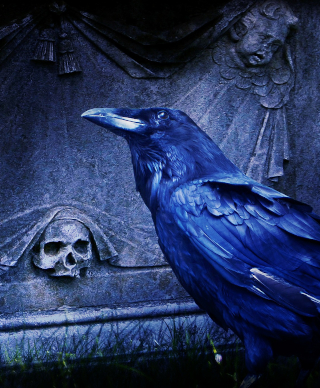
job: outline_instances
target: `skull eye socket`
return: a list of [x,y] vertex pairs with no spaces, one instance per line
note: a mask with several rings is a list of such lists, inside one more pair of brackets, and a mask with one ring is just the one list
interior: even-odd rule
[[165,111],[160,111],[159,113],[158,111],[157,117],[160,119],[164,120],[168,118],[169,116],[169,114]]
[[44,252],[45,254],[53,256],[58,254],[62,246],[62,243],[60,242],[49,242],[44,245]]
[[76,241],[73,247],[76,252],[83,255],[87,253],[88,251],[88,247],[89,243],[88,241],[80,240],[80,239]]

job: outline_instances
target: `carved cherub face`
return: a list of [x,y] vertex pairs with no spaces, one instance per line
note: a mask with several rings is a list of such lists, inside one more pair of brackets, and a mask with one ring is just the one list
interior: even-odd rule
[[255,23],[240,40],[236,43],[236,52],[245,66],[260,66],[268,64],[279,47],[283,45],[288,34],[288,27],[282,18],[276,20],[272,20],[260,15],[256,20]]

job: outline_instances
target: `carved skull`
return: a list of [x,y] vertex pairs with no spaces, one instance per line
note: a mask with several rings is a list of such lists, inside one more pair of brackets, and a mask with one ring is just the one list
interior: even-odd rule
[[79,276],[80,269],[90,266],[92,259],[92,248],[89,229],[79,221],[71,219],[60,219],[50,223],[44,232],[42,240],[40,242],[40,254],[33,259],[35,265],[42,269],[53,269],[51,276],[64,276],[75,277]]

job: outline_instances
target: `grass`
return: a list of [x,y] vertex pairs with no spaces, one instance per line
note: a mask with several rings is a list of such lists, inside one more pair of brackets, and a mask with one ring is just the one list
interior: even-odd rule
[[[192,388],[238,388],[247,372],[245,367],[243,346],[235,337],[226,336],[221,332],[209,326],[200,327],[183,320],[178,323],[173,320],[164,322],[156,336],[150,329],[141,325],[134,330],[134,336],[113,329],[106,338],[98,334],[93,340],[89,333],[80,338],[67,332],[64,341],[57,340],[54,336],[46,341],[27,341],[29,346],[18,347],[13,351],[2,351],[2,367],[0,371],[0,386],[4,388],[38,388],[83,388],[91,387],[98,388],[129,388],[133,387],[146,388]],[[270,363],[266,372],[257,383],[256,388],[292,388],[299,372],[299,366],[295,357],[290,358],[280,358]],[[318,367],[307,380],[306,388],[320,387],[320,375]],[[222,360],[219,364],[216,359],[222,353]]]

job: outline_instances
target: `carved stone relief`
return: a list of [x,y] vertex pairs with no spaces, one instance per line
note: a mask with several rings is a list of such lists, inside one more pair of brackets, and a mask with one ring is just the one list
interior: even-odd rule
[[285,106],[290,97],[290,92],[294,84],[294,68],[288,36],[292,30],[296,28],[298,20],[285,2],[269,0],[259,2],[240,19],[229,30],[212,48],[213,69],[194,87],[174,104],[174,107],[185,111],[213,138],[228,157],[249,176],[256,180],[269,185],[284,174],[283,161],[289,161],[289,147],[286,111]]
[[[8,237],[1,245],[0,265],[3,272],[7,271],[11,267],[17,265],[20,258],[27,252],[32,252],[33,262],[37,267],[49,271],[50,276],[66,276],[75,277],[79,276],[80,270],[91,266],[92,256],[92,240],[97,248],[99,260],[107,260],[117,256],[117,253],[109,239],[94,221],[84,213],[73,207],[55,207],[48,211],[46,208],[28,212],[16,216],[2,222],[2,226],[11,231],[14,235]],[[38,219],[33,227],[24,224],[30,223],[31,218]],[[45,212],[41,218],[41,210]],[[15,228],[9,225],[16,224]]]
[[[0,233],[11,241],[3,244],[1,263],[3,267],[15,265],[28,246],[34,225],[47,225],[49,211],[62,205],[78,208],[103,230],[118,253],[109,258],[110,265],[122,268],[154,267],[167,265],[160,250],[148,213],[136,197],[131,199],[127,193],[112,194],[122,189],[123,181],[117,177],[123,162],[112,142],[104,146],[105,140],[97,132],[90,143],[82,122],[77,123],[76,116],[88,106],[96,106],[101,103],[103,90],[109,105],[131,103],[131,91],[140,90],[131,104],[148,104],[154,90],[169,96],[178,96],[169,78],[167,84],[159,82],[175,73],[180,83],[178,69],[188,62],[192,69],[193,58],[204,50],[212,52],[212,67],[199,82],[174,104],[176,108],[186,111],[220,146],[237,165],[254,178],[263,181],[277,180],[283,173],[283,160],[289,159],[289,152],[285,105],[294,82],[294,69],[288,37],[290,30],[297,25],[297,19],[286,4],[278,0],[261,2],[232,0],[194,18],[192,23],[184,23],[167,30],[155,33],[108,19],[102,15],[94,15],[63,4],[52,3],[49,7],[40,7],[29,16],[0,28],[1,47],[0,52],[0,65],[5,63],[21,42],[25,42],[26,52],[34,51],[28,76],[21,80],[22,85],[29,79],[25,94],[35,84],[38,98],[34,105],[35,113],[20,120],[18,107],[13,126],[13,143],[18,144],[21,138],[15,128],[21,128],[26,138],[31,138],[23,152],[16,150],[17,155],[2,158],[3,172],[8,164],[8,182],[21,182],[31,172],[36,175],[37,191],[31,190],[39,203],[47,203],[45,210],[32,211],[32,205],[19,194],[14,197],[19,199],[13,203],[11,195],[7,194],[7,209],[16,209],[0,224]],[[107,66],[100,66],[97,53],[85,56],[96,45],[110,67],[107,58],[111,58],[120,68],[109,71],[108,76],[104,77]],[[67,82],[70,77],[64,77],[65,86],[59,90],[53,75],[72,75],[77,81],[77,103],[71,102],[75,92]],[[2,188],[4,193],[15,192],[17,184]],[[127,222],[122,222],[121,208],[128,209]],[[12,168],[12,161],[25,156],[21,165]],[[3,84],[3,90],[14,90],[8,82],[10,75]],[[94,88],[90,89],[95,72],[100,71],[99,66],[103,69],[96,78]],[[19,230],[12,226],[10,219],[18,220]],[[80,105],[67,115],[64,110],[72,110],[71,105]],[[90,59],[94,64],[92,72],[88,71]],[[88,77],[82,82],[81,68]],[[96,95],[97,102],[85,100]],[[117,91],[121,84],[125,86],[122,92]],[[3,121],[13,113],[8,111]],[[19,82],[16,75],[11,83]],[[145,79],[131,81],[130,77]],[[146,84],[147,77],[151,77],[150,84]],[[93,156],[93,149],[100,154]],[[102,258],[111,256],[100,254]]]
[[160,32],[145,31],[136,26],[114,21],[100,15],[94,15],[63,3],[62,5],[53,2],[52,4],[35,9],[30,16],[19,21],[15,21],[0,28],[0,39],[6,40],[6,46],[1,50],[0,63],[22,42],[35,27],[38,29],[38,37],[35,46],[34,60],[45,62],[56,62],[57,46],[60,58],[59,74],[69,74],[82,71],[72,40],[72,35],[79,31],[84,38],[95,45],[109,58],[116,63],[133,78],[165,78],[171,75],[196,56],[227,29],[234,18],[253,4],[255,0],[230,0],[226,6],[216,6],[212,5],[210,10],[196,15],[191,24],[186,22]]
[[[305,176],[308,176],[308,193],[315,193],[318,180],[319,121],[318,100],[320,38],[313,31],[320,18],[320,7],[315,2],[306,9],[295,0],[288,0],[289,6],[278,0],[261,2],[232,0],[208,5],[208,9],[162,31],[130,24],[123,19],[113,20],[107,13],[97,15],[66,4],[38,8],[27,16],[0,27],[0,272],[0,305],[3,297],[6,311],[18,311],[19,299],[29,308],[37,308],[33,297],[40,291],[42,309],[69,304],[75,306],[85,302],[87,306],[108,303],[133,303],[181,295],[159,248],[150,215],[135,190],[129,152],[124,141],[81,120],[80,114],[91,106],[120,107],[172,106],[187,112],[220,146],[237,165],[253,177],[303,201],[315,204],[317,195],[311,194],[305,198]],[[72,266],[72,260],[55,270],[57,257],[40,256],[41,246],[53,234],[58,235],[63,225],[88,231],[93,255],[88,269],[68,270],[67,265]],[[276,182],[284,173],[283,162],[290,157],[290,163],[285,164],[285,175]],[[66,244],[71,249],[76,241]]]
[[55,33],[53,29],[54,25],[52,24],[47,28],[43,28],[39,33],[39,37],[36,46],[35,53],[33,59],[34,60],[38,61],[51,62],[55,62],[56,60],[55,37]]
[[[9,268],[18,265],[21,257],[30,251],[33,257],[33,261],[36,266],[43,269],[50,269],[49,276],[78,276],[81,267],[89,267],[92,259],[92,240],[97,249],[97,253],[100,260],[107,261],[111,266],[127,268],[166,266],[167,264],[156,241],[154,230],[146,217],[146,224],[131,222],[127,224],[111,215],[102,213],[98,209],[78,203],[80,210],[73,206],[58,206],[50,209],[46,206],[38,207],[2,220],[0,227],[1,248],[0,261],[0,267],[1,273],[5,273]],[[98,224],[109,226],[103,229]],[[149,215],[145,211],[145,216]]]
[[81,68],[77,56],[76,56],[72,41],[69,35],[64,31],[62,31],[59,36],[60,40],[59,47],[59,75],[81,72]]
[[49,224],[43,233],[40,244],[40,251],[38,256],[34,256],[33,261],[36,266],[42,269],[51,270],[50,276],[67,276],[74,277],[80,275],[80,270],[89,267],[93,258],[92,253],[92,247],[90,239],[90,232],[83,224],[75,220],[55,220]]
[[12,23],[2,28],[0,35],[8,42],[1,51],[4,57],[9,53],[20,32],[26,31],[17,44],[28,35],[27,28],[39,28],[39,34],[33,59],[42,62],[55,62],[58,53],[59,63],[57,73],[61,75],[78,73],[82,71],[72,36],[79,32],[88,41],[93,42],[106,55],[113,60],[132,77],[141,78],[170,76],[211,44],[212,49],[213,69],[195,86],[173,104],[174,108],[186,111],[218,144],[230,159],[251,177],[266,184],[271,184],[284,174],[283,162],[290,159],[286,112],[285,106],[290,97],[290,92],[294,84],[294,66],[290,45],[290,33],[296,28],[298,21],[291,9],[285,2],[278,0],[244,2],[233,0],[223,7],[217,7],[195,19],[192,25],[184,24],[167,31],[156,34],[143,31],[137,27],[129,26],[78,10],[65,4],[61,5],[53,3],[48,7],[41,8],[31,17],[23,19],[20,24]]

